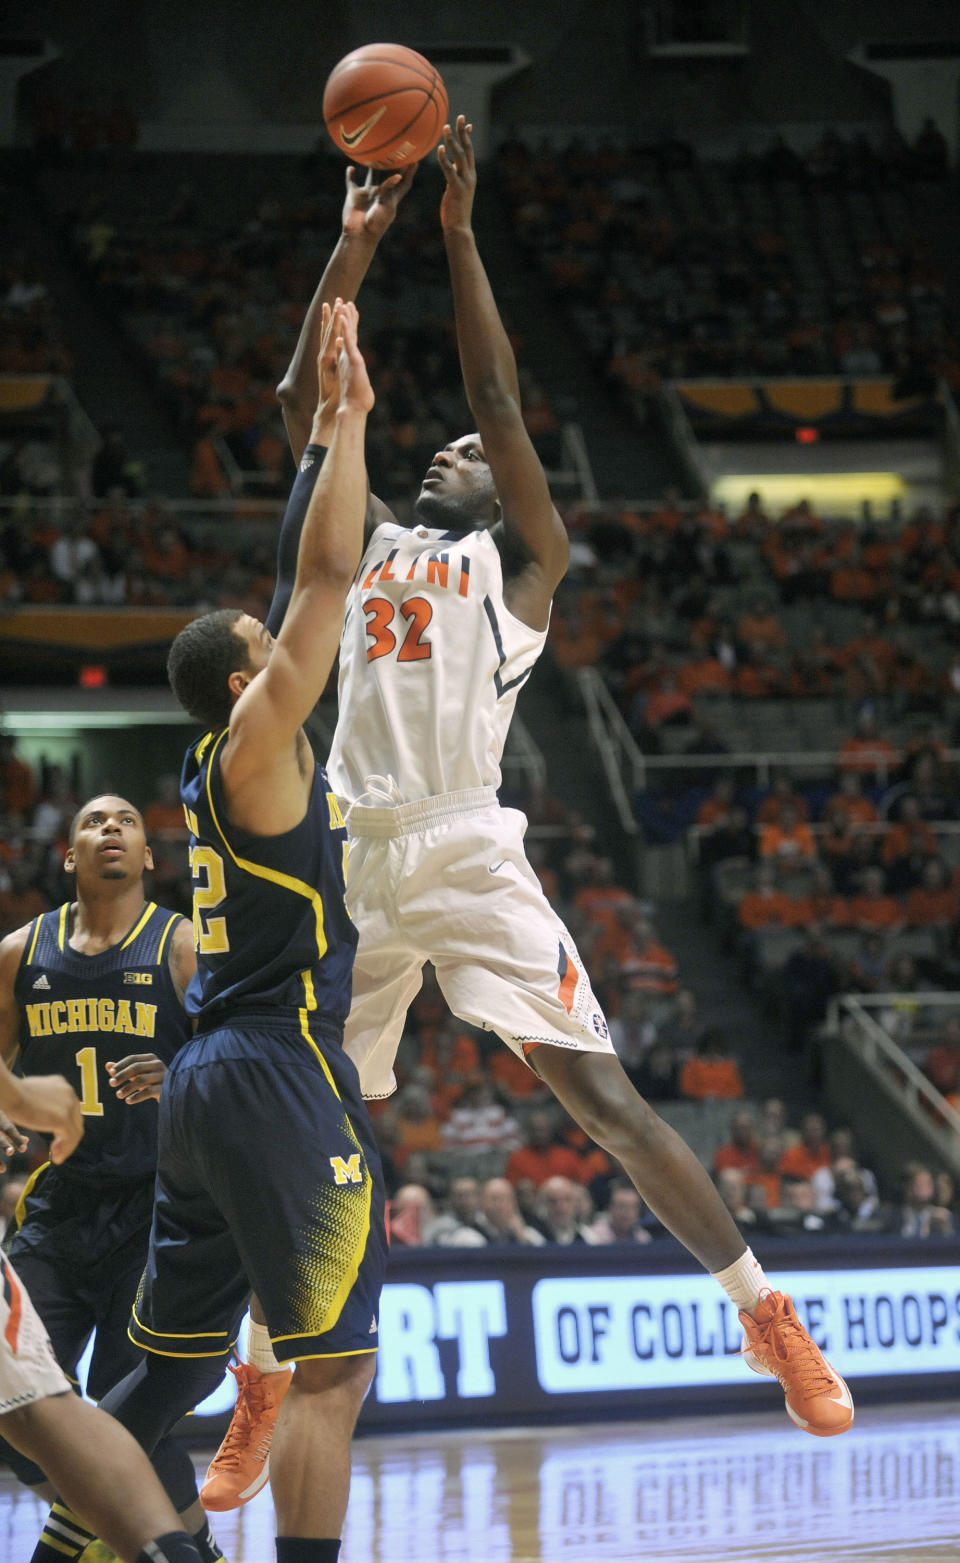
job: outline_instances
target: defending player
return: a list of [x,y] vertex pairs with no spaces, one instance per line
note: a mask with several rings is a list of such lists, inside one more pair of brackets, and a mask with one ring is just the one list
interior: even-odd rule
[[[143,1452],[117,1422],[75,1395],[56,1360],[43,1325],[10,1261],[0,1254],[0,1431],[22,1456],[41,1463],[51,1481],[77,1513],[102,1536],[125,1563],[200,1563],[200,1555],[190,1537],[179,1528],[178,1517]],[[85,1125],[79,1099],[65,1078],[53,1075],[20,1080],[0,1061],[0,1109],[20,1125],[53,1135],[50,1162],[59,1167],[81,1141]]]
[[[73,818],[65,867],[76,883],[76,900],[35,919],[0,942],[0,1049],[8,1066],[18,1059],[25,1075],[63,1074],[77,1085],[87,1131],[78,1152],[63,1166],[47,1164],[34,1173],[19,1205],[17,1227],[5,1245],[51,1338],[58,1362],[72,1380],[92,1329],[96,1331],[87,1392],[98,1401],[140,1358],[125,1329],[147,1254],[156,1159],[157,1097],[167,1064],[192,1031],[182,1001],[196,964],[189,920],[144,899],[143,876],[152,863],[139,810],[121,797],[103,794],[88,801]],[[158,1471],[207,1563],[222,1557],[199,1505],[192,1463],[184,1449],[168,1442],[158,1452]],[[61,1560],[81,1554],[89,1539],[56,1509],[42,1544]],[[19,1479],[47,1498],[55,1496],[38,1465],[7,1455]]]
[[148,1447],[222,1376],[253,1284],[261,1299],[278,1358],[297,1365],[278,1420],[270,1475],[278,1522],[277,1563],[335,1563],[347,1500],[352,1429],[375,1366],[378,1303],[386,1251],[379,1161],[355,1069],[341,1048],[356,937],[344,905],[345,829],[324,771],[315,763],[302,727],[324,686],[335,658],[345,599],[360,555],[365,501],[364,430],[373,397],[356,340],[356,309],[338,302],[327,325],[320,422],[332,422],[328,451],[305,519],[287,619],[275,643],[261,623],[238,611],[223,610],[195,621],[176,638],[169,659],[170,680],[183,705],[209,730],[186,754],[180,786],[190,826],[199,970],[186,998],[199,1029],[170,1067],[160,1106],[157,1190],[149,1258],[130,1328],[146,1359],[103,1403]]
[[[460,116],[455,133],[447,126],[438,156],[445,180],[441,218],[452,283],[462,372],[479,433],[456,439],[437,454],[422,484],[414,527],[403,529],[377,499],[369,500],[365,551],[347,606],[340,660],[340,715],[328,769],[350,818],[349,904],[360,938],[345,1045],[357,1064],[365,1096],[382,1098],[394,1089],[393,1062],[408,1006],[420,986],[422,963],[430,958],[451,1009],[466,1021],[493,1030],[536,1070],[583,1129],[621,1163],[655,1214],[713,1274],[740,1311],[751,1367],[780,1379],[791,1419],[821,1437],[845,1431],[854,1420],[850,1391],[801,1326],[789,1297],[772,1289],[693,1153],[632,1089],[617,1059],[579,954],[543,896],[523,853],[523,816],[498,807],[499,762],[514,702],[545,643],[552,596],[567,567],[568,541],[522,419],[515,361],[470,226],[476,175],[469,128]],[[316,336],[320,300],[314,300],[280,398],[305,490],[321,453],[308,446],[304,410],[312,393],[303,344]],[[375,248],[350,242],[345,230],[325,276],[353,297]],[[282,612],[297,519],[291,507],[281,536],[278,587],[269,622]]]

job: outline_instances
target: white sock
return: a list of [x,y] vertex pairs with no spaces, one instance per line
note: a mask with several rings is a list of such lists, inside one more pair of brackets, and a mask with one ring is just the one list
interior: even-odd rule
[[713,1277],[723,1289],[737,1308],[752,1312],[759,1301],[761,1292],[770,1288],[770,1284],[749,1246],[740,1258],[721,1271],[714,1273]]
[[279,1371],[281,1367],[274,1354],[267,1326],[258,1323],[251,1318],[249,1322],[246,1355],[247,1362],[263,1373],[269,1373]]

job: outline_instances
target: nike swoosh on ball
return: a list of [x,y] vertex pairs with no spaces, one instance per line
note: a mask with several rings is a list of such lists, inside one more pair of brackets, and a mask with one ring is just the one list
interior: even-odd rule
[[386,111],[387,106],[383,105],[355,130],[348,132],[345,127],[341,127],[341,139],[348,147],[353,147],[359,144],[369,132],[379,121]]

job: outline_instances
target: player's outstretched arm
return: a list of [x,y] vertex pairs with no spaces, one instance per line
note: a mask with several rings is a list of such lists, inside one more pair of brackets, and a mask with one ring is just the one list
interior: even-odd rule
[[287,751],[322,692],[337,653],[346,596],[361,556],[366,497],[364,442],[367,415],[373,404],[373,394],[357,341],[357,312],[354,304],[337,299],[328,327],[338,345],[338,400],[331,443],[306,513],[300,541],[295,580],[284,620],[265,669],[247,684],[234,705],[222,765],[229,796],[235,794],[251,778],[262,776],[271,756]]
[[539,574],[544,594],[543,624],[551,596],[565,573],[569,552],[566,530],[553,505],[543,467],[524,426],[515,358],[478,250],[471,222],[477,175],[470,127],[460,114],[454,129],[446,125],[437,156],[447,185],[441,203],[441,219],[453,291],[458,344],[465,389],[500,500],[504,528],[522,555]]
[[323,334],[322,305],[331,306],[337,297],[349,302],[355,299],[380,240],[393,221],[399,205],[409,189],[418,165],[414,164],[375,183],[372,168],[361,183],[351,165],[346,172],[346,191],[340,236],[306,314],[291,362],[277,390],[293,457],[298,466],[310,438],[326,444],[311,430],[318,401],[317,364]]

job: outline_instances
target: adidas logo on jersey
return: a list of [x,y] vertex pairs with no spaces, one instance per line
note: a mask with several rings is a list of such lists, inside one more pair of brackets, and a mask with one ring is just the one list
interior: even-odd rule
[[32,985],[34,990],[49,990],[51,986],[45,972],[37,978]]

